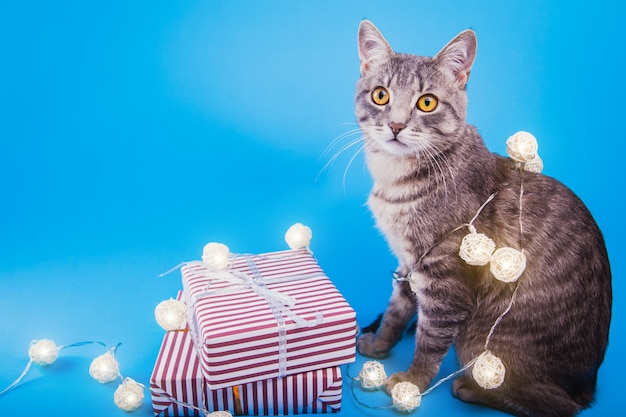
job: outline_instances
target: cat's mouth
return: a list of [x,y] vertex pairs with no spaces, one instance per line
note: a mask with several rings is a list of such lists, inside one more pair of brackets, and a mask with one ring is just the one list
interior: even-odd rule
[[391,146],[395,146],[406,147],[408,146],[402,142],[397,138],[391,138],[393,139],[387,140],[387,143],[391,144]]
[[409,149],[409,146],[397,138],[393,138],[386,141],[385,142],[386,147],[389,152],[398,155],[402,155],[406,154]]

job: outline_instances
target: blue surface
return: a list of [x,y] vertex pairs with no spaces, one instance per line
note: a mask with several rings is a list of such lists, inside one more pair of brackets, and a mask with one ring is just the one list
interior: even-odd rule
[[[356,136],[345,138],[325,155],[324,150],[336,137],[354,128],[353,94],[359,66],[355,37],[360,19],[370,18],[398,51],[433,55],[462,29],[475,28],[479,39],[478,55],[469,83],[469,121],[477,126],[491,149],[503,154],[506,137],[518,130],[528,130],[537,136],[546,172],[568,185],[586,202],[604,232],[612,262],[615,303],[610,345],[600,376],[597,405],[582,416],[614,416],[622,406],[623,353],[626,346],[624,283],[623,157],[626,153],[623,121],[625,89],[622,22],[626,16],[624,2],[459,1],[348,2],[205,2],[195,1],[145,2],[3,2],[0,6],[0,391],[17,377],[28,360],[29,341],[48,337],[61,345],[87,340],[100,340],[111,346],[121,342],[117,355],[123,374],[147,384],[163,333],[152,317],[157,302],[175,295],[181,284],[176,274],[160,279],[156,275],[184,260],[198,259],[203,245],[210,240],[227,243],[233,252],[263,252],[284,249],[283,233],[296,220],[314,229],[312,248],[325,270],[356,310],[360,324],[368,324],[384,307],[391,289],[389,273],[396,265],[364,204],[371,182],[359,154],[343,177],[353,152],[345,152],[327,169],[322,169],[333,153]],[[117,383],[102,386],[88,376],[89,362],[103,350],[95,345],[63,350],[57,362],[48,368],[33,367],[21,385],[0,399],[0,416],[123,416],[111,399]],[[454,400],[448,382],[423,399],[419,416],[502,414]],[[411,360],[412,341],[407,337],[385,362],[388,372],[403,370]],[[391,415],[395,412],[360,409],[346,389],[342,415]],[[360,399],[374,406],[390,404],[387,395],[358,392]],[[442,376],[458,369],[455,359],[449,355],[442,368]],[[134,416],[151,416],[149,400]],[[363,358],[350,371],[356,373]]]

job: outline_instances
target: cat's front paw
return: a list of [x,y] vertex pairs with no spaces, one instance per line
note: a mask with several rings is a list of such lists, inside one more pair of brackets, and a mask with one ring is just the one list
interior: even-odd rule
[[400,382],[409,382],[417,386],[421,391],[422,389],[418,384],[418,380],[408,372],[397,372],[388,377],[385,383],[385,389],[389,395],[395,385]]
[[376,338],[376,335],[373,333],[366,333],[357,338],[357,348],[360,354],[368,357],[380,359],[385,357],[388,355],[390,347],[389,344],[383,342]]

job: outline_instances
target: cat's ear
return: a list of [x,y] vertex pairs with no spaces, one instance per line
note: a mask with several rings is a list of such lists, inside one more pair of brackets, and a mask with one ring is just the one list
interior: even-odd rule
[[370,22],[364,19],[359,26],[358,37],[358,47],[361,64],[361,74],[363,74],[367,69],[371,63],[386,59],[395,53],[377,28]]
[[474,31],[470,30],[465,30],[458,35],[445,46],[435,57],[438,62],[453,73],[462,89],[467,83],[472,65],[476,55],[477,43],[477,39]]

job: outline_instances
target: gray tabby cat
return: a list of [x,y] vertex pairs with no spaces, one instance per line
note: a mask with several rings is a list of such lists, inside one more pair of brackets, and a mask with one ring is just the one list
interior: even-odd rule
[[[489,341],[489,350],[501,359],[507,368],[504,383],[496,389],[482,389],[473,379],[469,369],[454,381],[452,394],[464,401],[480,403],[520,416],[570,416],[589,406],[594,398],[598,368],[603,360],[608,340],[612,298],[610,267],[602,235],[585,205],[564,185],[544,175],[520,170],[514,161],[489,152],[475,128],[466,123],[466,86],[476,51],[476,33],[464,30],[433,58],[395,53],[381,34],[368,20],[360,24],[358,41],[362,72],[356,88],[356,113],[363,136],[367,164],[373,178],[373,188],[367,202],[399,263],[396,276],[416,278],[413,291],[406,280],[397,280],[378,332],[363,334],[358,340],[358,350],[364,355],[377,358],[387,355],[417,311],[416,348],[409,370],[392,375],[385,386],[388,391],[399,381],[410,381],[424,391],[438,372],[442,359],[454,343],[461,366],[483,353],[487,336],[497,317],[507,308],[516,285],[495,280],[487,266],[470,266],[459,257],[459,245],[467,229],[451,233],[456,227],[468,223],[493,192],[497,194],[473,223],[478,231],[492,238],[498,247],[508,246],[523,250],[528,260],[513,306],[499,324]],[[520,183],[524,186],[522,220],[523,230],[520,226]]]

